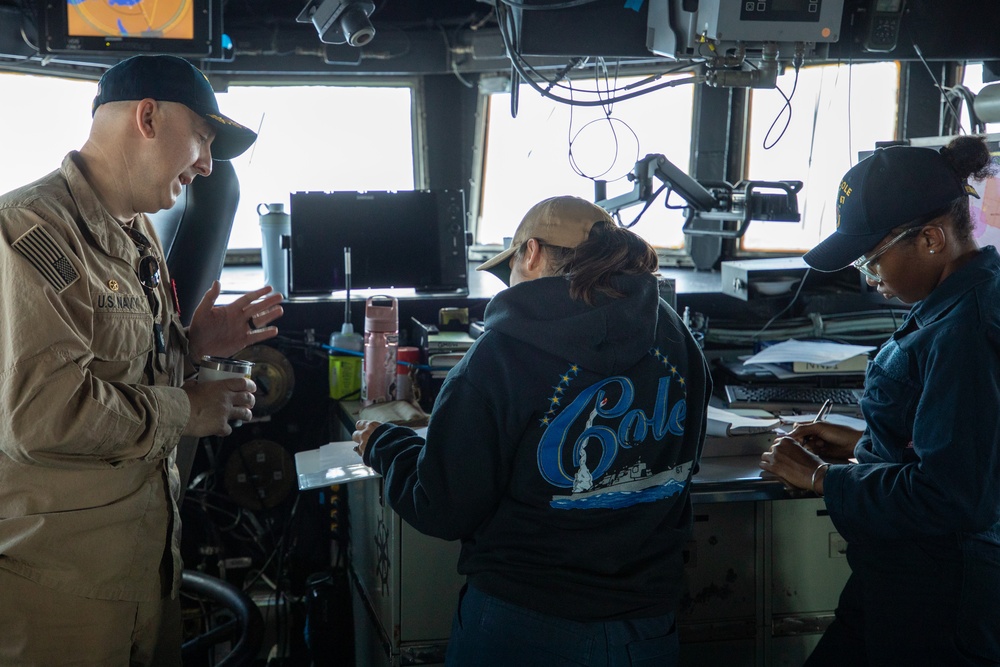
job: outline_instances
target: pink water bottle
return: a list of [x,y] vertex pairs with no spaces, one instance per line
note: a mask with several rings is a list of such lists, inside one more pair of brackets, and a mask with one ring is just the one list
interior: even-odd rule
[[[397,299],[386,296],[372,296],[366,300],[365,320],[364,349],[361,392],[362,404],[366,406],[376,403],[388,402],[396,399],[396,374],[398,339],[398,320]],[[390,305],[375,305],[377,299]]]

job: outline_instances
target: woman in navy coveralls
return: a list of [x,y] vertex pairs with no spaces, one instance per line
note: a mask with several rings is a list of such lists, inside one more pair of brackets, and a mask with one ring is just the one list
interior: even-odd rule
[[[869,365],[861,407],[867,426],[863,434],[824,423],[798,427],[762,456],[761,468],[823,496],[836,528],[847,541],[852,574],[842,593],[834,620],[807,662],[807,666],[1000,665],[1000,257],[994,247],[979,248],[974,238],[968,197],[976,196],[966,179],[987,177],[993,168],[981,137],[958,137],[942,150],[901,146],[880,150],[851,169],[840,184],[837,231],[804,256],[809,265],[824,272],[840,269],[852,263],[883,296],[914,305],[903,322]],[[822,457],[841,461],[829,465]]]

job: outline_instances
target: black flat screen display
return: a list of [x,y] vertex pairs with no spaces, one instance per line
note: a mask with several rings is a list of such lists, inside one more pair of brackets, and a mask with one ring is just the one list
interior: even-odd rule
[[291,256],[290,291],[294,294],[324,294],[346,289],[345,248],[351,248],[351,289],[411,288],[421,291],[451,291],[467,289],[464,231],[464,208],[461,191],[396,191],[392,192],[292,192],[290,200]]

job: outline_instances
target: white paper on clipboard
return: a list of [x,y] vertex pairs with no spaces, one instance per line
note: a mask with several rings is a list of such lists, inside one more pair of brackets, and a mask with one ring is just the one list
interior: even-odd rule
[[[365,480],[380,477],[376,471],[363,463],[361,458],[354,449],[356,443],[352,441],[339,441],[326,444],[315,450],[308,450],[296,453],[295,458],[298,486],[300,491]],[[426,436],[426,427],[414,430],[422,437]]]

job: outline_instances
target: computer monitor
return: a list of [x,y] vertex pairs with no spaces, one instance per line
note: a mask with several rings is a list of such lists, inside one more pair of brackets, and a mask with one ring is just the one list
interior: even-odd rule
[[290,195],[290,291],[293,295],[326,294],[346,289],[344,248],[351,248],[351,288],[412,288],[418,292],[466,293],[468,289],[464,194],[461,190],[416,190],[412,191],[326,192],[297,192]]
[[47,53],[88,53],[119,54],[163,53],[204,58],[222,56],[222,0],[138,0],[134,2],[104,2],[100,0],[52,0],[41,4],[41,50]]

